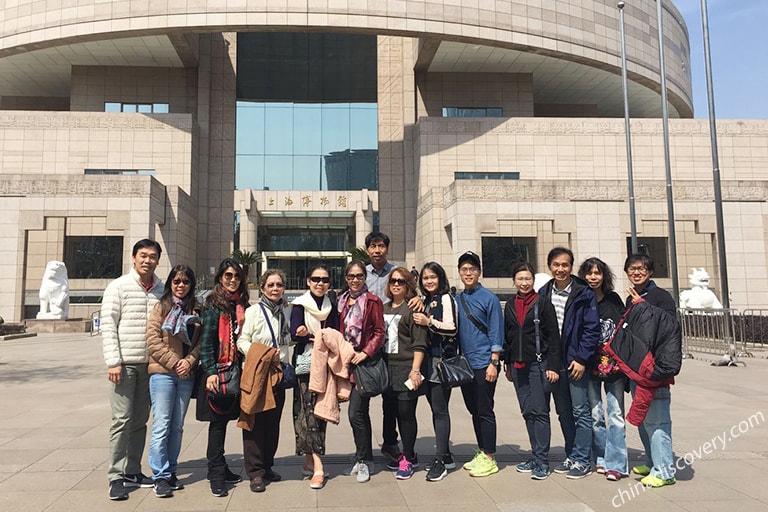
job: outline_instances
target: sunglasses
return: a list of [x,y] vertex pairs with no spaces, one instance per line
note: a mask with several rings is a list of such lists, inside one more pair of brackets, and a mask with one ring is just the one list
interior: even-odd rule
[[171,281],[173,285],[190,285],[190,281],[185,279],[175,279]]
[[397,278],[392,278],[390,279],[389,280],[389,284],[392,285],[404,286],[405,285],[407,281],[405,279]]
[[229,280],[238,279],[239,281],[240,277],[239,274],[230,272],[225,272],[223,275],[224,278]]
[[330,278],[328,277],[323,277],[313,276],[308,279],[313,283],[318,283],[329,284],[330,282]]
[[358,280],[364,280],[365,278],[365,274],[360,273],[356,274],[347,274],[345,278],[349,281]]

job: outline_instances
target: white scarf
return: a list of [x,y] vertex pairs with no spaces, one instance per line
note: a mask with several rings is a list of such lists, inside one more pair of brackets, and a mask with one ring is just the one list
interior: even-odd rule
[[310,291],[308,291],[295,299],[291,304],[303,306],[304,310],[304,324],[307,328],[310,334],[316,334],[322,327],[321,322],[327,318],[331,311],[331,303],[327,295],[323,296],[322,307],[319,311],[317,305]]

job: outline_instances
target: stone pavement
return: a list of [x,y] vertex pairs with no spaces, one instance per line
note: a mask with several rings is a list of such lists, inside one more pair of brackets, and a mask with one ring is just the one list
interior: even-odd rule
[[[375,472],[370,482],[362,484],[339,474],[350,465],[353,441],[344,410],[341,425],[328,427],[326,466],[331,475],[324,490],[312,491],[300,474],[300,458],[295,457],[290,409],[283,412],[281,440],[276,468],[285,480],[270,485],[264,494],[251,493],[246,482],[237,484],[226,498],[212,497],[205,476],[206,424],[195,421],[193,411],[187,416],[179,475],[187,487],[168,499],[157,499],[149,488],[132,490],[128,501],[110,502],[107,497],[106,465],[109,418],[108,382],[102,360],[100,338],[82,334],[45,334],[32,338],[0,342],[0,511],[81,511],[85,510],[188,511],[290,510],[421,511],[588,511],[761,511],[768,510],[768,490],[764,476],[768,469],[768,363],[763,352],[747,361],[747,368],[712,367],[700,360],[686,360],[673,392],[673,440],[680,467],[677,485],[644,491],[635,478],[610,483],[597,473],[576,482],[555,474],[540,483],[514,471],[514,464],[525,459],[528,442],[511,383],[501,382],[496,393],[500,473],[476,480],[459,468],[439,483],[426,482],[420,470],[408,481],[398,481],[383,466],[383,458],[377,455]],[[474,440],[470,421],[458,392],[451,401],[453,450],[460,462],[473,454]],[[425,463],[433,452],[433,435],[428,405],[424,399],[419,406],[419,439],[416,449]],[[227,438],[228,461],[234,470],[243,470],[240,432],[232,423]],[[631,461],[641,461],[641,446],[635,427],[627,428]],[[562,440],[553,411],[552,461],[562,459]],[[372,402],[375,445],[380,442],[380,401]]]

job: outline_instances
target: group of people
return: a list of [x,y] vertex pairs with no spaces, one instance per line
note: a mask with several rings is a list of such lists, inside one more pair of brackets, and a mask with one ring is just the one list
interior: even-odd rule
[[[675,305],[670,295],[652,282],[653,262],[647,255],[630,255],[624,268],[633,287],[625,304],[613,290],[614,274],[602,260],[589,257],[572,276],[573,253],[562,246],[549,252],[547,263],[553,279],[536,292],[533,265],[521,262],[512,272],[517,294],[502,307],[498,298],[480,284],[481,258],[471,250],[459,256],[458,267],[463,289],[454,296],[443,266],[429,261],[419,270],[395,266],[387,260],[390,238],[375,231],[364,240],[371,263],[352,261],[345,267],[345,290],[337,297],[331,290],[332,275],[325,265],[316,265],[307,273],[307,291],[287,305],[284,300],[286,277],[281,270],[268,269],[259,277],[259,299],[251,305],[246,277],[240,264],[227,257],[216,270],[214,286],[201,305],[196,303],[194,271],[185,265],[174,265],[164,284],[154,273],[162,250],[157,242],[145,238],[133,246],[131,271],[109,284],[104,294],[101,319],[105,363],[112,386],[111,405],[109,499],[125,500],[131,487],[153,487],[157,497],[168,497],[184,486],[176,474],[186,412],[192,395],[197,395],[196,419],[209,422],[207,457],[211,494],[221,497],[242,477],[227,466],[224,449],[227,426],[234,419],[242,430],[244,465],[252,492],[264,492],[268,484],[282,479],[273,469],[287,389],[292,389],[296,454],[304,457],[302,471],[312,489],[324,488],[328,474],[323,465],[327,424],[339,423],[339,401],[347,401],[355,448],[354,463],[346,473],[366,483],[374,467],[370,397],[355,380],[354,368],[383,360],[390,384],[382,393],[382,452],[397,479],[409,479],[418,467],[416,411],[419,397],[425,395],[431,409],[436,448],[426,472],[427,481],[441,481],[456,464],[450,449],[451,420],[448,406],[453,388],[443,382],[439,369],[444,359],[461,354],[470,365],[472,376],[459,388],[472,421],[478,450],[462,467],[476,478],[499,472],[495,458],[497,430],[494,408],[495,386],[502,372],[514,385],[531,444],[531,459],[515,467],[535,479],[548,478],[550,438],[549,402],[552,396],[565,441],[566,459],[553,470],[574,479],[588,476],[594,468],[612,481],[628,476],[623,395],[629,387],[636,396],[627,421],[637,420],[648,463],[631,469],[646,485],[657,487],[673,483],[669,387],[681,364],[675,358],[674,324],[662,340],[646,325],[661,323],[656,307],[676,323]],[[141,463],[150,409],[153,417],[148,459],[152,477],[141,474]]]

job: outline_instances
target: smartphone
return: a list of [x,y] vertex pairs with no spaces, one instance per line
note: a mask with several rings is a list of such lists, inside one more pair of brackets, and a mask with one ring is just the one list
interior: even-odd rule
[[[404,384],[409,390],[413,391],[414,389],[413,384],[410,378],[408,378],[404,383]],[[424,378],[423,375],[419,375],[419,380],[422,381],[423,381]]]

